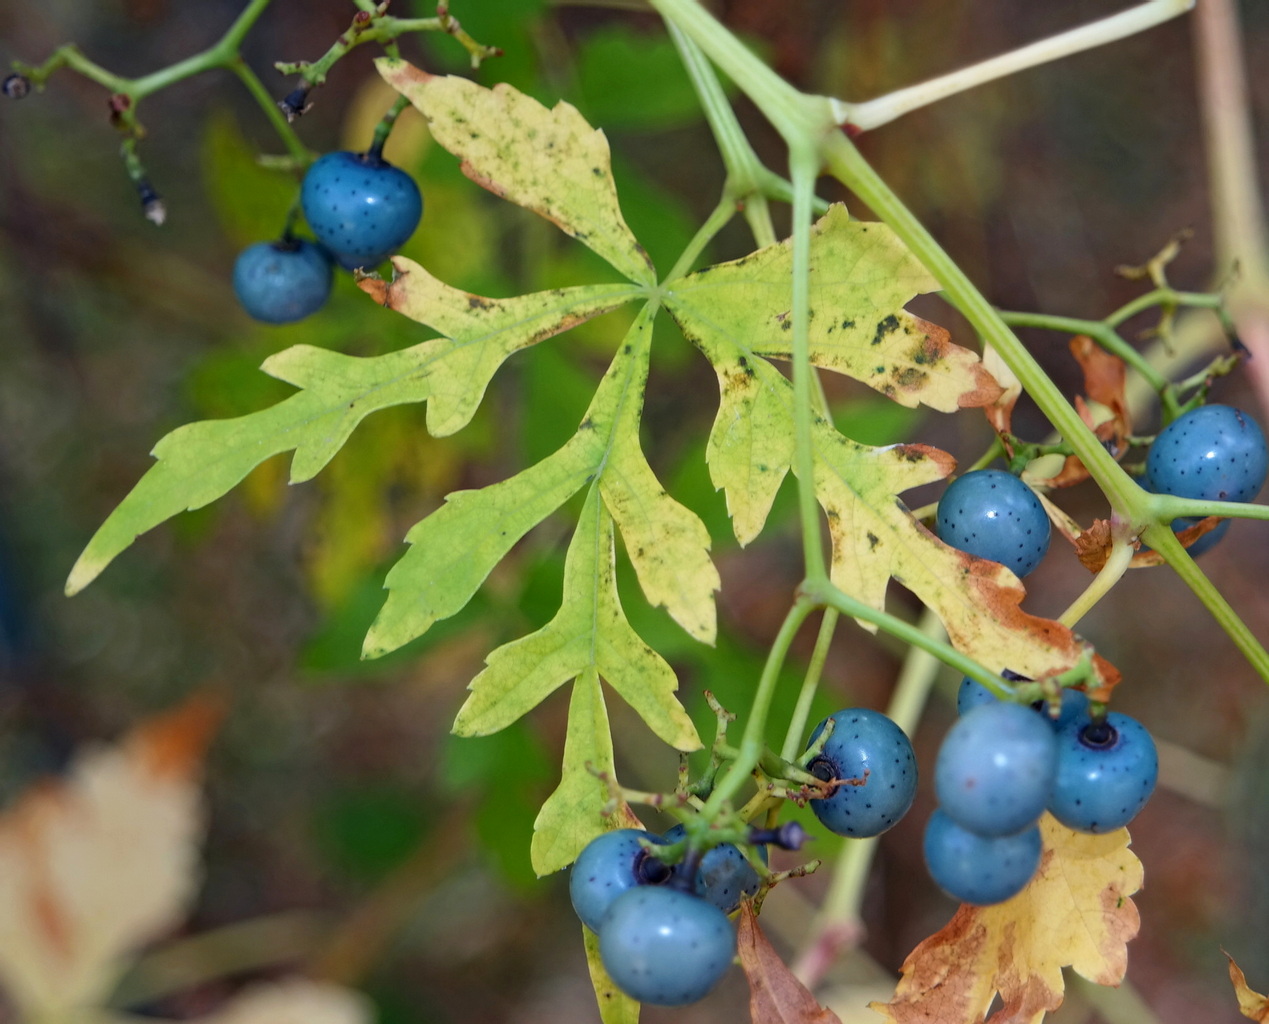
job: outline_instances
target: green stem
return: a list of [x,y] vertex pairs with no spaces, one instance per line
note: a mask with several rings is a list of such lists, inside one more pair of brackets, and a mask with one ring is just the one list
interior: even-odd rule
[[1269,520],[1269,505],[1238,502],[1215,501],[1185,498],[1166,494],[1149,494],[1148,499],[1150,511],[1159,522],[1168,523],[1179,517],[1204,517],[1213,515],[1230,518]]
[[1143,531],[1142,538],[1147,544],[1162,555],[1173,569],[1196,595],[1262,678],[1269,683],[1269,654],[1213,584],[1208,580],[1168,525],[1155,523]]
[[241,43],[246,34],[264,12],[272,0],[250,0],[219,41],[207,49],[161,70],[131,81],[128,93],[135,102],[151,94],[192,76],[216,68],[227,68],[235,61],[240,59],[239,52]]
[[[799,957],[795,972],[811,988],[834,958],[844,939],[857,935],[865,884],[878,845],[875,838],[844,841],[833,869],[830,887],[810,928],[810,940],[806,949]],[[886,714],[910,737],[915,731],[938,671],[939,661],[922,648],[911,648],[908,653]],[[940,642],[947,637],[941,622],[933,611],[927,608],[923,612],[917,628],[929,639]]]
[[1106,563],[1082,593],[1057,620],[1064,625],[1071,629],[1105,596],[1122,577],[1127,570],[1135,553],[1133,544],[1126,540],[1115,540]]
[[291,157],[299,167],[306,167],[313,159],[312,154],[300,139],[286,119],[280,108],[254,71],[241,58],[236,58],[227,65],[228,69],[233,72],[256,101],[262,112],[282,141]]
[[745,783],[761,761],[770,706],[783,664],[796,633],[815,606],[813,600],[800,595],[787,614],[769,652],[755,692],[748,719],[736,757],[711,793],[702,813],[711,821],[717,817],[724,803],[731,799]]
[[1029,327],[1073,335],[1086,335],[1093,338],[1100,346],[1137,370],[1156,392],[1162,394],[1170,382],[1146,360],[1143,355],[1126,342],[1107,321],[1099,321],[1026,312],[1003,312],[999,313],[1003,322],[1011,327]]
[[791,177],[794,188],[792,254],[792,368],[794,403],[795,446],[793,466],[797,479],[800,521],[807,583],[814,585],[828,581],[821,534],[820,512],[815,489],[813,437],[812,377],[814,373],[809,354],[809,315],[810,239],[812,224],[811,200],[819,164],[815,153],[807,147],[797,147],[790,152]]
[[803,585],[803,594],[815,603],[835,608],[844,615],[875,625],[907,644],[925,651],[954,670],[977,681],[1002,700],[1011,700],[1014,696],[1014,688],[1007,682],[952,646],[932,637],[918,626],[866,604],[842,591],[830,582],[812,587],[809,583]]
[[800,751],[812,704],[818,688],[839,617],[839,613],[835,609],[829,608],[824,611],[818,636],[786,734],[780,756],[786,761],[792,761]]
[[1110,327],[1115,328],[1139,313],[1155,306],[1168,308],[1183,307],[1218,309],[1224,304],[1223,296],[1216,294],[1182,292],[1167,288],[1157,288],[1129,302],[1105,318],[1104,322]]
[[736,213],[735,203],[724,196],[688,244],[665,279],[665,284],[675,281],[689,273],[697,260],[708,244]]

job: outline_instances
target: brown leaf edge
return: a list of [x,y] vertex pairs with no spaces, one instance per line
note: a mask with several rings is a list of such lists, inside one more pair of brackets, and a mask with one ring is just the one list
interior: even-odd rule
[[811,993],[797,978],[779,956],[761,931],[752,904],[746,901],[742,903],[738,929],[738,955],[750,987],[750,1013],[753,1024],[841,1024],[840,1018],[832,1011],[820,1005]]
[[1223,953],[1229,961],[1229,975],[1238,999],[1239,1009],[1243,1016],[1263,1024],[1269,1023],[1269,998],[1251,989],[1248,985],[1244,974],[1230,954],[1222,948]]

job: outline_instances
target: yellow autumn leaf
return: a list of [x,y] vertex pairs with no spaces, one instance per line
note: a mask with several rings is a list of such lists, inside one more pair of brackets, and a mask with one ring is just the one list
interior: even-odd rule
[[141,725],[118,747],[87,752],[79,757],[66,778],[36,787],[0,817],[0,983],[22,1019],[71,1019],[73,1012],[102,1004],[137,949],[179,924],[199,884],[198,847],[204,832],[204,812],[199,786],[202,756],[220,715],[220,704],[197,698],[179,709]]
[[871,1005],[893,1024],[966,1024],[982,1021],[998,992],[1002,1003],[988,1024],[1036,1024],[1064,1001],[1063,967],[1070,967],[1098,985],[1116,985],[1123,979],[1127,962],[1127,943],[1139,930],[1139,914],[1130,896],[1140,888],[1143,876],[1140,860],[1128,849],[1130,838],[1126,830],[1097,836],[1073,832],[1046,815],[1041,824],[1044,847],[1040,870],[1024,892],[1001,904],[987,907],[962,906],[947,926],[920,944],[906,959],[895,995],[890,1002]]

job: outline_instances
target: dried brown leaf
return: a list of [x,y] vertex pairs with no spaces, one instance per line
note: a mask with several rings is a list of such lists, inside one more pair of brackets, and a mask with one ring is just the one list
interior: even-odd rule
[[745,901],[740,912],[738,935],[738,951],[741,965],[750,984],[750,1011],[753,1024],[841,1024],[839,1017],[832,1011],[820,1005],[807,988],[800,982],[775,951],[759,927],[752,905]]

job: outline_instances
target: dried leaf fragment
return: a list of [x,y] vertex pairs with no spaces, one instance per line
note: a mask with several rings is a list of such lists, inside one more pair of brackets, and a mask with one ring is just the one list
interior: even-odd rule
[[841,1024],[840,1019],[833,1011],[822,1006],[784,963],[761,931],[751,904],[745,901],[741,907],[738,932],[738,951],[741,964],[750,986],[750,1010],[752,1022],[764,1024]]
[[1251,989],[1247,983],[1244,973],[1228,953],[1223,950],[1229,962],[1229,974],[1237,996],[1240,1012],[1247,1018],[1260,1022],[1269,1022],[1269,998]]
[[142,724],[119,746],[81,754],[66,778],[36,786],[0,817],[0,983],[26,1019],[51,1019],[102,1003],[137,948],[180,923],[198,884],[198,848],[205,826],[199,784],[202,756],[221,715],[220,703],[197,697],[180,708]]

